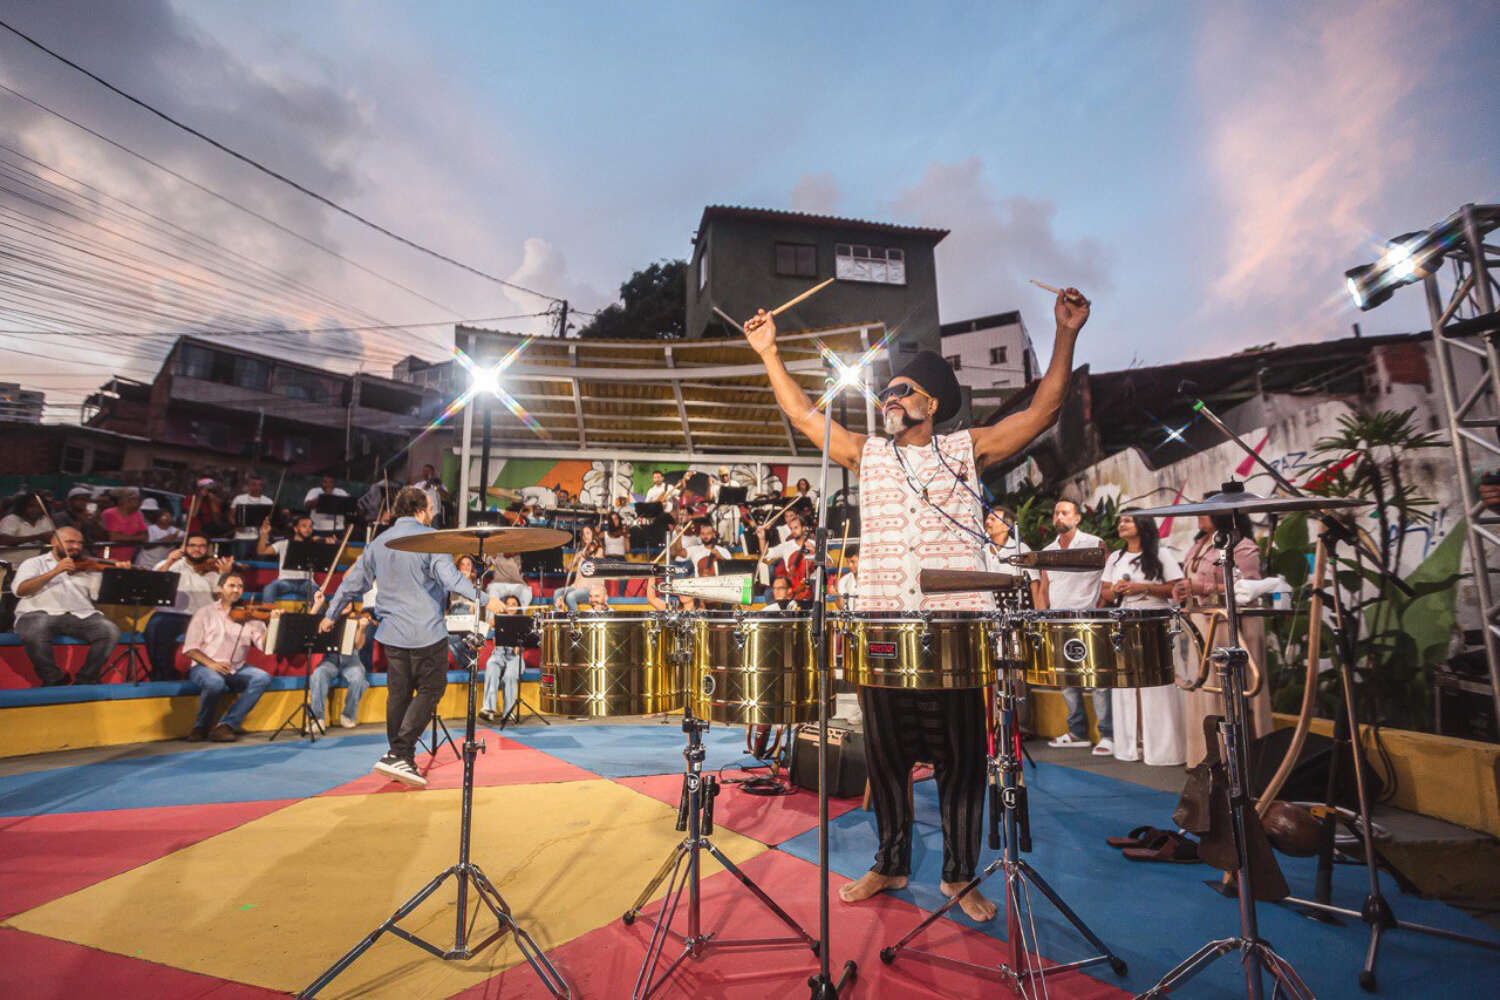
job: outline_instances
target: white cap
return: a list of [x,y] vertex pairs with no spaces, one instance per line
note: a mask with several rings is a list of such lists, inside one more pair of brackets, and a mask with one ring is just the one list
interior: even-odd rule
[[142,502],[139,509],[142,511],[157,511],[160,509],[156,500],[154,497],[146,497]]
[[93,491],[88,487],[80,485],[76,485],[68,491],[67,496],[70,499],[76,496],[93,497]]

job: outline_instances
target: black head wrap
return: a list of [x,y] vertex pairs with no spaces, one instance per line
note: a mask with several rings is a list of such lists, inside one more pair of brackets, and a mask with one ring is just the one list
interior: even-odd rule
[[908,378],[938,402],[933,422],[939,424],[951,419],[958,413],[961,403],[960,385],[949,363],[938,353],[928,350],[924,350],[917,353],[908,364],[893,376]]

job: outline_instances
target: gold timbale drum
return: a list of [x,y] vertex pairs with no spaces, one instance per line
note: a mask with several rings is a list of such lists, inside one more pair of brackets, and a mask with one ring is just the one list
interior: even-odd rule
[[[694,612],[682,616],[678,641],[691,647],[690,708],[694,716],[716,723],[738,725],[784,725],[815,721],[818,717],[817,671],[810,616],[713,612]],[[833,701],[831,689],[828,702],[831,713]]]
[[844,679],[857,685],[911,689],[957,689],[983,687],[995,681],[994,613],[946,611],[942,612],[891,612],[845,613],[832,618],[833,631],[841,648]]
[[1013,631],[1024,665],[1027,684],[1037,686],[1090,688],[1138,688],[1174,684],[1173,645],[1177,628],[1175,612],[1168,610],[1081,609],[1068,611],[1031,611],[1009,617],[1008,625]]
[[679,665],[674,657],[675,635],[660,615],[639,615],[548,613],[537,618],[541,635],[540,706],[542,713],[578,717],[605,717],[650,714],[680,710],[684,699]]

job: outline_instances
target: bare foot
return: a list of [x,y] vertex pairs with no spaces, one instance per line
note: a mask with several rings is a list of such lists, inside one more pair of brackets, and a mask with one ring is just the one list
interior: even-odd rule
[[846,903],[856,903],[867,899],[883,891],[905,888],[908,883],[907,876],[885,876],[870,870],[858,879],[841,886],[838,891],[840,899]]
[[[959,901],[959,907],[974,921],[982,923],[990,921],[996,916],[997,906],[989,900],[976,888],[963,896]],[[961,892],[967,883],[959,882],[942,882],[939,887],[944,896],[952,897]]]

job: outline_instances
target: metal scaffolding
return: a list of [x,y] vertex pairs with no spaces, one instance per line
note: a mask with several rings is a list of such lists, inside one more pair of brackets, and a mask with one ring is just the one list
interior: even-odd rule
[[1483,624],[1483,634],[1496,717],[1500,721],[1500,616],[1493,573],[1500,572],[1500,514],[1485,508],[1478,496],[1478,475],[1500,466],[1500,347],[1500,317],[1496,311],[1496,272],[1500,270],[1500,250],[1484,241],[1500,224],[1500,205],[1465,205],[1429,231],[1431,241],[1442,248],[1442,258],[1450,263],[1451,290],[1444,296],[1441,269],[1434,266],[1423,280],[1431,319],[1434,347],[1464,510],[1465,526],[1475,589]]

